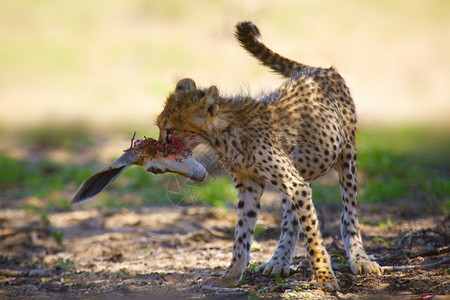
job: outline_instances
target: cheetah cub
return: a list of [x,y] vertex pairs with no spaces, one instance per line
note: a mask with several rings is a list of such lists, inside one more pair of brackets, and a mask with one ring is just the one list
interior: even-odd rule
[[329,256],[324,246],[315,209],[312,200],[309,181],[313,180],[335,168],[338,172],[343,204],[341,232],[353,274],[372,273],[381,274],[381,266],[370,260],[363,247],[356,211],[357,192],[356,175],[357,158],[355,148],[356,116],[352,97],[343,79],[334,68],[327,69],[311,67],[283,57],[269,49],[259,40],[260,34],[258,28],[250,22],[243,22],[236,25],[236,37],[242,47],[264,64],[287,78],[286,82],[276,90],[258,99],[243,96],[227,97],[220,95],[216,87],[198,88],[192,79],[184,79],[178,82],[174,92],[168,96],[164,109],[157,119],[157,125],[160,129],[159,142],[168,142],[172,136],[191,149],[204,142],[211,146],[220,162],[231,174],[238,193],[238,218],[232,253],[232,261],[222,277],[210,277],[204,281],[205,285],[228,287],[237,285],[250,259],[250,249],[260,205],[260,198],[268,182],[281,192],[283,207],[282,229],[279,244],[272,258],[256,270],[265,275],[280,277],[289,275],[290,264],[301,229],[305,237],[308,258],[314,271],[314,282],[316,286],[330,290],[338,290],[339,286],[332,269]]

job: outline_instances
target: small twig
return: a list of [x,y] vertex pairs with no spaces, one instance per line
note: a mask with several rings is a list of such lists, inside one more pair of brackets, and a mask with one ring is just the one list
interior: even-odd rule
[[404,239],[408,237],[411,238],[412,232],[413,231],[408,231],[406,234],[400,237],[397,243],[398,247],[401,247]]
[[49,231],[49,229],[48,227],[44,227],[38,226],[40,227],[36,227],[26,226],[28,227],[23,227],[19,228],[15,231],[14,232],[2,235],[0,235],[0,241],[2,241],[7,238],[22,233],[28,233],[36,231],[45,231],[43,232]]
[[207,232],[216,237],[227,239],[230,239],[232,236],[223,232],[218,231],[209,226],[205,224],[202,224],[201,227],[203,227]]
[[420,257],[433,256],[442,254],[450,252],[450,246],[446,246],[444,247],[432,249],[418,253],[415,253],[409,256],[411,258]]
[[443,264],[450,261],[450,257],[447,257],[441,260],[437,261],[436,261],[432,263],[419,265],[415,265],[395,266],[383,266],[382,269],[384,270],[395,271],[399,271],[409,269],[424,268],[428,268],[433,267],[437,265]]
[[[437,265],[443,264],[449,261],[450,261],[450,257],[449,257],[444,258],[444,259],[427,264],[415,265],[395,266],[382,266],[383,272],[384,270],[393,271],[399,271],[409,269],[424,268],[428,268],[433,267]],[[332,264],[332,268],[335,270],[342,271],[350,271],[350,265],[346,264]]]
[[18,270],[2,269],[0,269],[0,276],[9,277],[21,277],[26,275],[26,272]]
[[393,253],[389,255],[383,257],[379,257],[374,259],[376,261],[383,261],[395,258],[401,256],[405,256],[410,253],[411,253],[411,251],[406,249],[398,249]]
[[245,295],[249,293],[248,291],[240,288],[235,288],[221,287],[217,287],[206,285],[202,285],[201,288],[203,290],[211,291],[221,293],[228,295]]
[[[434,256],[439,255],[450,252],[450,246],[446,246],[444,247],[431,249],[429,250],[414,253],[413,254],[411,250],[405,249],[399,249],[397,250],[393,253],[387,256],[381,257],[374,259],[377,261],[382,261],[387,260],[398,257],[399,256],[407,256],[407,258],[425,257],[430,256]],[[404,235],[401,239],[408,237],[408,235]]]
[[130,149],[134,148],[133,147],[133,143],[136,135],[136,131],[135,131],[131,139],[131,142]]

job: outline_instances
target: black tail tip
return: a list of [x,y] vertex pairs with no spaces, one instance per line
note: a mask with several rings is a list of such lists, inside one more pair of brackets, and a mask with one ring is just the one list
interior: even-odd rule
[[242,21],[244,22],[239,22],[236,26],[236,35],[239,36],[245,36],[252,35],[257,37],[258,38],[262,37],[261,36],[260,32],[257,26],[255,25],[250,21]]

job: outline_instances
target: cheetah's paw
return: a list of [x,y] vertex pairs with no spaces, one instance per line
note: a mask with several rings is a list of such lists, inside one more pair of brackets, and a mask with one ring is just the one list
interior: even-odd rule
[[333,277],[332,279],[323,280],[323,279],[311,281],[310,285],[327,291],[336,291],[340,290],[340,287],[336,279],[336,278]]
[[259,265],[256,269],[256,271],[263,274],[263,275],[272,277],[276,277],[276,278],[289,276],[290,272],[290,265],[282,262],[278,260],[274,260],[273,257],[269,262]]
[[239,281],[239,279],[232,278],[228,277],[209,277],[205,279],[202,285],[206,286],[221,287],[225,287],[229,288],[230,287],[234,287],[238,285]]
[[362,257],[357,260],[354,260],[350,261],[350,265],[351,269],[354,274],[362,274],[373,273],[377,275],[381,275],[382,273],[382,269],[379,265],[378,263],[372,261],[367,257]]

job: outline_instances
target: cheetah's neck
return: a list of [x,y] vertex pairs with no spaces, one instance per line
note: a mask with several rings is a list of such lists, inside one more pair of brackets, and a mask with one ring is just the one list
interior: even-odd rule
[[[218,104],[219,104],[219,108],[216,119],[207,129],[202,132],[202,137],[207,140],[210,145],[214,148],[218,148],[217,140],[225,141],[223,143],[231,143],[233,139],[245,139],[246,134],[250,129],[248,124],[252,124],[263,115],[270,115],[270,110],[268,104],[250,97],[237,96],[232,98],[220,98]],[[220,146],[224,146],[222,142]],[[219,151],[221,149],[215,149]]]
[[211,133],[213,136],[221,135],[224,130],[229,130],[230,127],[240,127],[245,126],[257,107],[261,106],[261,103],[254,99],[250,97],[237,96],[233,98],[219,98],[219,109],[214,127]]

